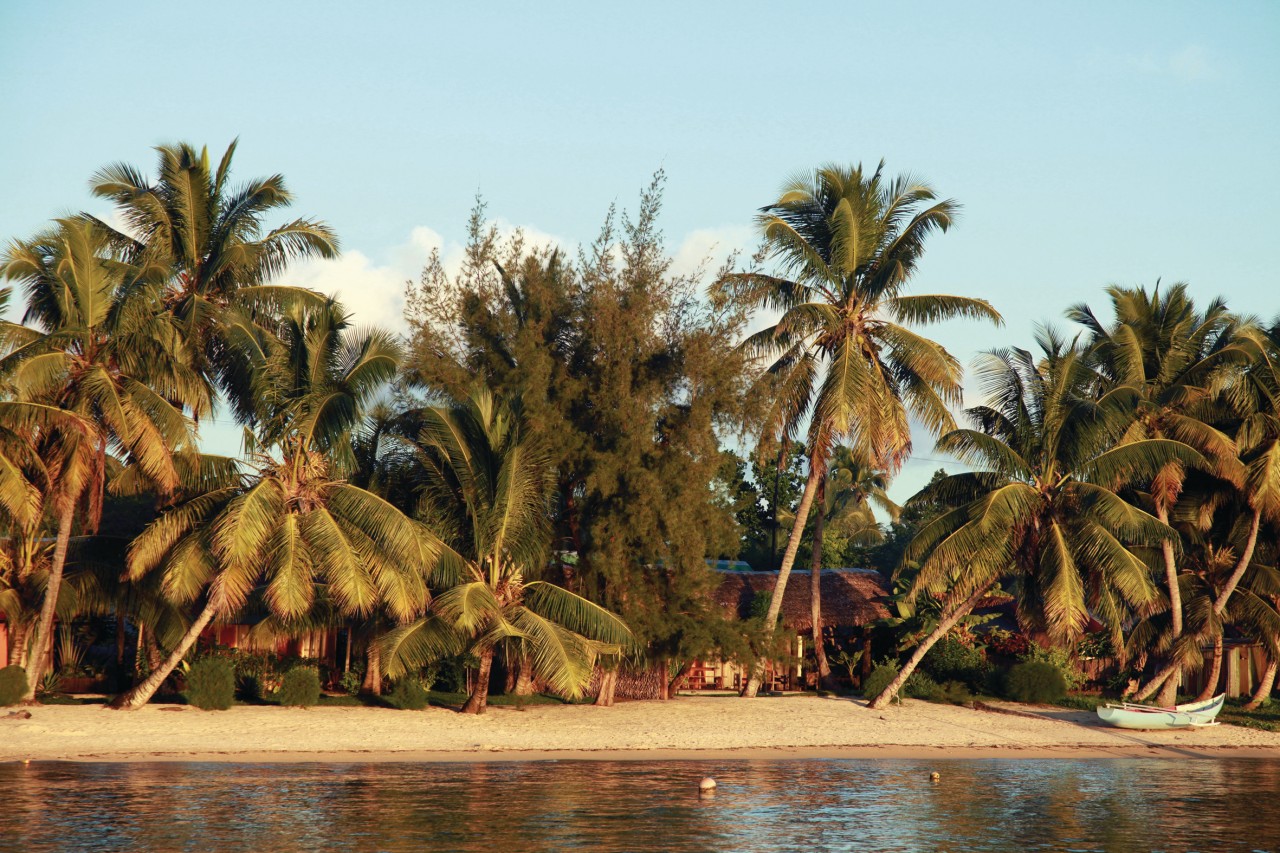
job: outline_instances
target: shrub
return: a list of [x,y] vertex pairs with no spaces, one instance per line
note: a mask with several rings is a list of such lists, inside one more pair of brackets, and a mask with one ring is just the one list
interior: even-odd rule
[[25,670],[21,667],[15,665],[0,668],[0,706],[12,705],[22,700],[26,693],[28,686],[28,682]]
[[1076,666],[1071,656],[1071,652],[1064,648],[1056,647],[1044,647],[1032,642],[1029,651],[1019,659],[1023,662],[1039,662],[1048,664],[1058,669],[1067,685],[1067,690],[1075,690],[1084,684],[1084,676]]
[[969,705],[973,700],[973,696],[969,688],[965,683],[957,681],[947,681],[940,689],[940,700],[957,705]]
[[899,672],[898,666],[894,662],[886,661],[877,665],[867,677],[862,688],[862,695],[869,700],[880,694],[891,681],[896,678]]
[[204,710],[225,710],[231,707],[234,699],[236,683],[232,662],[222,657],[205,657],[193,664],[186,673],[186,699],[191,705]]
[[311,707],[318,703],[321,690],[318,670],[309,666],[296,666],[285,672],[278,694],[280,704],[292,707]]
[[965,644],[954,637],[948,635],[936,643],[922,659],[921,668],[938,682],[959,681],[974,689],[981,689],[985,682],[988,665],[982,652]]
[[354,696],[358,694],[361,688],[363,680],[362,673],[353,670],[349,670],[342,675],[339,681],[339,686],[343,691],[349,695]]
[[399,710],[421,710],[428,706],[428,692],[416,677],[406,677],[399,680],[387,697],[388,703]]
[[1008,697],[1018,702],[1041,704],[1053,704],[1064,698],[1067,692],[1067,682],[1059,668],[1049,663],[1041,661],[1028,661],[1015,666],[1009,671],[1006,681],[1006,689]]
[[907,679],[903,686],[902,691],[905,696],[928,701],[938,701],[942,699],[943,693],[942,689],[936,681],[927,673],[916,669]]

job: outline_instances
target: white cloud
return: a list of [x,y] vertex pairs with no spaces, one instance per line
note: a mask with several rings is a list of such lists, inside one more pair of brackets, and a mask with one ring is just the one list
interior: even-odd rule
[[405,282],[417,276],[417,271],[405,270],[397,266],[378,265],[360,251],[351,250],[332,260],[311,260],[294,266],[286,278],[287,283],[316,290],[337,297],[353,315],[352,320],[356,326],[373,325],[399,332],[404,330],[403,312]]
[[753,249],[755,241],[755,231],[749,227],[741,226],[726,226],[715,228],[699,229],[687,234],[673,255],[671,271],[678,275],[692,275],[700,270],[712,275],[735,251],[741,256],[749,256]]
[[1208,80],[1217,78],[1221,74],[1217,65],[1203,46],[1193,44],[1173,52],[1163,52],[1147,51],[1141,54],[1125,57],[1123,64],[1125,68],[1145,75],[1168,76],[1189,82]]

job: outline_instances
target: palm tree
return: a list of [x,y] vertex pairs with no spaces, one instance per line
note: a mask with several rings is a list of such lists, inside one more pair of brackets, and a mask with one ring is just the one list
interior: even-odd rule
[[868,545],[881,541],[884,537],[869,506],[874,504],[896,521],[901,509],[887,495],[889,476],[884,472],[872,468],[865,459],[846,446],[840,445],[835,448],[826,476],[819,486],[819,492],[815,499],[820,509],[814,516],[810,581],[812,636],[817,664],[819,686],[829,687],[831,678],[831,671],[825,648],[821,610],[821,576],[825,530],[830,524],[848,533],[853,544]]
[[269,613],[284,621],[301,619],[313,610],[321,583],[328,603],[345,615],[363,616],[383,607],[401,622],[422,614],[430,599],[424,568],[434,562],[440,546],[428,530],[381,497],[348,482],[352,430],[398,367],[399,350],[392,337],[378,332],[352,334],[338,305],[331,303],[315,313],[294,305],[272,336],[290,344],[284,351],[269,351],[268,360],[255,366],[256,433],[252,470],[243,475],[226,461],[205,456],[188,470],[188,488],[177,505],[157,519],[129,546],[128,575],[135,579],[160,570],[165,594],[177,602],[203,601],[199,615],[160,669],[111,704],[118,708],[139,708],[152,696],[214,618],[234,614],[258,590]]
[[[1166,291],[1112,286],[1107,289],[1115,320],[1105,325],[1086,304],[1070,309],[1068,317],[1085,326],[1091,334],[1089,346],[1097,368],[1113,385],[1127,385],[1140,390],[1141,399],[1124,440],[1171,438],[1195,447],[1210,463],[1211,469],[1220,476],[1238,480],[1234,441],[1210,423],[1214,415],[1214,380],[1223,370],[1248,358],[1245,348],[1235,339],[1240,324],[1221,300],[1213,300],[1202,312],[1197,309],[1184,284],[1176,284]],[[1166,525],[1182,491],[1186,472],[1178,462],[1172,462],[1159,471],[1146,486],[1155,516]],[[1159,543],[1166,591],[1169,597],[1170,645],[1176,645],[1183,632],[1183,605],[1180,594],[1175,541],[1166,539]],[[1174,704],[1178,679],[1168,679],[1158,702],[1165,706]]]
[[293,261],[311,258],[333,258],[338,254],[338,240],[330,228],[316,219],[298,218],[264,232],[264,217],[294,200],[280,174],[234,186],[230,182],[232,160],[238,143],[232,141],[214,170],[206,147],[198,152],[188,143],[157,146],[158,164],[154,182],[132,165],[117,162],[98,171],[90,182],[93,194],[114,202],[125,226],[122,232],[84,214],[109,233],[114,250],[122,259],[164,280],[163,303],[177,320],[194,366],[202,375],[215,380],[239,417],[247,418],[252,411],[250,363],[243,346],[261,316],[272,317],[281,309],[303,304],[316,308],[323,297],[305,289],[272,284]]
[[616,615],[589,601],[537,577],[547,562],[550,533],[551,470],[543,453],[534,442],[519,407],[497,400],[486,388],[478,387],[465,401],[423,410],[415,455],[422,472],[418,516],[444,543],[436,562],[436,575],[456,580],[432,603],[432,616],[392,632],[388,643],[389,675],[397,676],[427,661],[465,648],[480,660],[475,686],[461,711],[482,714],[486,708],[492,662],[499,647],[526,672],[544,680],[564,696],[578,697],[589,682],[598,653],[617,651],[631,640],[630,631]]
[[[1211,599],[1212,618],[1219,619],[1226,612],[1233,595],[1252,566],[1263,525],[1280,523],[1280,323],[1267,330],[1246,328],[1239,333],[1250,354],[1250,362],[1226,381],[1221,400],[1225,417],[1235,422],[1234,440],[1243,474],[1238,490],[1239,504],[1244,508],[1233,517],[1231,540],[1234,564]],[[1139,701],[1149,697],[1181,668],[1180,656],[1175,654],[1174,659],[1134,694]]]
[[966,411],[975,428],[954,430],[941,438],[937,448],[977,467],[977,471],[949,476],[929,488],[953,507],[923,528],[909,546],[903,560],[921,564],[911,594],[933,593],[944,600],[942,618],[911,655],[899,674],[869,705],[873,710],[886,706],[931,647],[1005,578],[1012,584],[1020,622],[1062,640],[1079,636],[1092,612],[1117,636],[1126,617],[1159,601],[1145,562],[1131,551],[1133,545],[1149,546],[1176,535],[1168,526],[1122,499],[1114,490],[1176,461],[1189,465],[1203,461],[1190,446],[1168,439],[1145,439],[1118,443],[1138,396],[1130,387],[1106,390],[1079,350],[1047,334],[1041,334],[1042,360],[1018,348],[991,351],[979,364],[977,372],[983,396],[992,402]]
[[0,369],[20,398],[57,407],[75,416],[77,422],[41,431],[35,443],[47,474],[46,505],[56,520],[56,535],[40,616],[33,635],[29,677],[31,697],[40,678],[77,509],[84,504],[86,531],[94,532],[100,518],[109,451],[115,449],[143,471],[163,494],[178,485],[171,453],[189,447],[193,439],[189,421],[171,400],[203,400],[203,385],[176,353],[178,338],[167,314],[160,309],[156,289],[130,268],[110,259],[104,233],[90,222],[65,219],[53,229],[30,240],[11,244],[0,261],[0,276],[23,283],[27,297],[26,326],[4,323],[3,338],[10,348],[0,361]]
[[[955,426],[948,406],[961,402],[961,365],[944,349],[907,326],[967,316],[1000,322],[1000,315],[984,300],[944,295],[905,295],[905,291],[923,253],[925,240],[931,233],[950,229],[959,207],[953,200],[938,201],[931,187],[906,175],[890,181],[882,175],[883,163],[869,176],[860,167],[827,166],[787,183],[779,200],[763,209],[759,219],[769,256],[780,266],[779,275],[751,272],[728,276],[721,292],[749,306],[782,312],[779,322],[749,337],[742,345],[754,356],[772,359],[764,380],[775,387],[774,405],[763,428],[766,434],[788,436],[808,417],[809,472],[766,619],[766,632],[773,631],[805,526],[833,444],[843,440],[878,468],[894,473],[910,450],[909,412],[937,434]],[[764,661],[758,662],[743,695],[757,694]]]

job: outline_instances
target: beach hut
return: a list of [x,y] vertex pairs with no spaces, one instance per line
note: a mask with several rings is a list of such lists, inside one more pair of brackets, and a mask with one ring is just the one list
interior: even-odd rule
[[[874,570],[855,568],[822,568],[820,577],[821,607],[824,630],[846,641],[854,640],[862,650],[866,662],[870,663],[868,626],[890,615],[886,605],[889,589],[883,576]],[[794,570],[789,579],[781,609],[781,624],[791,638],[795,661],[767,664],[767,684],[771,689],[784,690],[800,689],[813,679],[803,661],[807,642],[811,647],[811,576],[809,570]],[[751,617],[753,604],[759,599],[767,600],[776,585],[778,572],[727,569],[719,571],[720,581],[715,593],[716,603],[743,620]],[[689,689],[739,689],[749,674],[738,663],[730,661],[702,661],[694,667],[687,683]]]

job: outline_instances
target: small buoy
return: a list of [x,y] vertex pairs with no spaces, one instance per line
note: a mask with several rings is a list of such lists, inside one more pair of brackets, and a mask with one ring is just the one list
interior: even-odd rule
[[935,783],[939,782],[941,777],[939,772],[935,771],[930,773],[930,780]]
[[716,789],[717,785],[716,781],[710,777],[704,777],[699,784],[699,791],[706,792],[713,791]]

